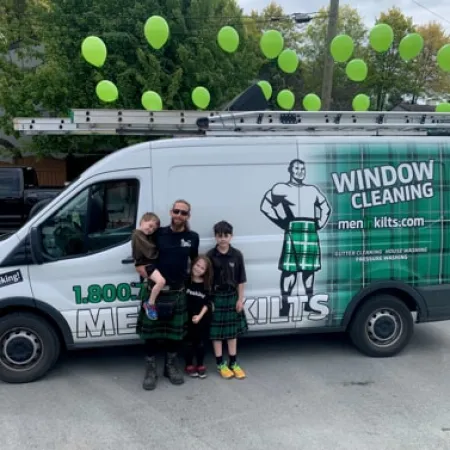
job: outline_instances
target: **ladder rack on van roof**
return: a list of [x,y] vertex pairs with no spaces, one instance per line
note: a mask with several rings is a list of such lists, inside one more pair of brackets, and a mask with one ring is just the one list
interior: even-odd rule
[[266,135],[272,133],[276,135],[394,135],[450,135],[450,113],[366,112],[339,111],[319,112],[291,111],[254,111],[244,112],[222,111],[187,111],[179,110],[154,112],[138,110],[92,109],[73,109],[69,117],[57,118],[14,118],[14,129],[26,135],[132,135],[183,136],[208,135],[219,136],[242,135]]

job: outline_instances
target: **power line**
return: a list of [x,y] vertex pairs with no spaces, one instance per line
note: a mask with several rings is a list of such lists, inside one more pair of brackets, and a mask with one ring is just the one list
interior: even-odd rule
[[433,11],[425,6],[421,4],[415,0],[413,0],[411,1],[420,7],[426,10],[437,17],[446,22],[450,24],[450,21],[441,15]]

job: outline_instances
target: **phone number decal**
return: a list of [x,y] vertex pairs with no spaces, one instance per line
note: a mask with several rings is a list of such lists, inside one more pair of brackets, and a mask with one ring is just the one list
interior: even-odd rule
[[[135,301],[141,299],[145,288],[145,284],[137,282],[132,284],[125,283],[121,283],[117,285],[111,284],[103,284],[105,285],[93,284],[88,286],[84,293],[82,286],[78,285],[73,286],[72,290],[74,294],[76,304],[86,304],[111,303],[117,301],[124,302]],[[137,288],[137,292],[132,291]]]

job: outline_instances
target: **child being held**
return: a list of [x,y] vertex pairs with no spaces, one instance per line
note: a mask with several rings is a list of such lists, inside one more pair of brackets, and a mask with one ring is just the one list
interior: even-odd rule
[[132,238],[132,253],[136,269],[140,266],[144,266],[147,277],[154,283],[148,301],[143,306],[149,319],[154,320],[158,319],[155,303],[160,292],[165,285],[166,281],[158,270],[156,266],[159,253],[157,248],[151,236],[153,235],[160,225],[160,219],[155,213],[145,213],[140,220],[139,227],[133,231]]

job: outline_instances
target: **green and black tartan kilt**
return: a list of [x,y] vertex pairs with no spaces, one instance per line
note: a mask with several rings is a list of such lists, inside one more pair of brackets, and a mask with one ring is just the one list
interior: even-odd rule
[[236,304],[238,299],[238,295],[236,291],[232,291],[225,293],[215,293],[213,296],[214,311],[212,314],[210,329],[210,340],[216,340],[233,339],[244,333],[248,330],[248,326],[244,310],[240,314],[236,310]]
[[279,263],[279,270],[290,272],[315,271],[320,270],[321,266],[321,257],[320,244],[317,229],[316,221],[312,220],[296,220],[290,222],[288,229],[285,232],[283,247]]
[[143,289],[143,296],[137,322],[136,331],[140,338],[144,340],[151,339],[166,340],[164,339],[180,341],[185,338],[187,331],[188,316],[187,311],[185,290],[175,290],[161,291],[158,297],[170,297],[170,299],[176,299],[177,303],[175,308],[174,315],[171,320],[162,320],[158,318],[157,320],[150,320],[147,316],[143,307],[143,302],[148,300],[149,296],[149,289]]

